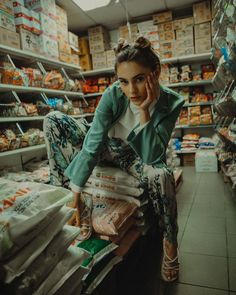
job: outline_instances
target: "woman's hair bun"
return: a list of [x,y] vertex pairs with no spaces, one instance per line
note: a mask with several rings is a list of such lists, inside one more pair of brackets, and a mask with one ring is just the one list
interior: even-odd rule
[[151,47],[151,42],[149,40],[142,36],[140,36],[135,40],[134,45],[135,48],[144,49],[150,49]]
[[118,41],[118,43],[116,47],[114,48],[115,54],[117,54],[123,50],[130,45],[128,43],[124,38],[120,38]]

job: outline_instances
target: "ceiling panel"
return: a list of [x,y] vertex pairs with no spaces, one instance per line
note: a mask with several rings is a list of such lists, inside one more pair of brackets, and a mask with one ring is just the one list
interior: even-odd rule
[[[69,30],[78,33],[85,31],[89,27],[101,24],[111,30],[118,27],[118,26],[126,23],[126,17],[125,6],[126,0],[122,0],[116,1],[119,3],[112,4],[107,7],[100,8],[87,12],[85,12],[78,7],[72,0],[62,1],[64,0],[56,0],[57,4],[66,9],[68,16],[68,20]],[[133,22],[145,20],[145,16],[150,15],[159,11],[162,11],[166,9],[174,9],[177,11],[179,10],[178,16],[181,16],[181,12],[183,7],[191,6],[197,0],[146,0],[146,4],[144,0],[127,0],[127,4],[129,19],[131,23]],[[184,9],[182,14],[184,15]],[[190,11],[191,14],[191,8]]]

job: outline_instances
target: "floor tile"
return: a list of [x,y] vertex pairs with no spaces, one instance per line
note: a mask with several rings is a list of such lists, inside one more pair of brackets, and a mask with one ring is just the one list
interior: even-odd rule
[[236,218],[235,218],[231,216],[226,216],[226,222],[227,234],[236,234]]
[[188,217],[187,215],[182,215],[178,214],[178,221],[179,231],[183,231],[185,228],[187,223]]
[[236,258],[229,258],[229,272],[230,286],[230,290],[232,291],[236,291]]
[[225,234],[226,232],[226,223],[225,218],[214,217],[204,216],[190,216],[186,227],[186,230],[191,230],[203,233],[208,233]]
[[192,205],[191,203],[181,202],[177,202],[178,215],[183,215],[188,216],[190,212]]
[[178,240],[178,247],[180,247],[182,240],[183,234],[184,232],[180,230],[178,232],[178,238],[177,236]]
[[[228,256],[234,258],[232,257],[236,258],[236,235],[228,235],[227,238],[228,255]],[[236,277],[236,274],[235,275]]]
[[180,251],[185,252],[199,254],[203,254],[217,256],[227,257],[226,238],[226,236],[221,234],[200,233],[196,231],[188,230],[187,232],[187,229],[184,233],[181,244]]
[[212,202],[208,203],[208,204],[200,202],[198,203],[194,203],[191,209],[190,216],[191,217],[198,217],[200,218],[201,216],[216,217],[225,217],[224,207],[223,209],[222,206],[215,204]]
[[165,295],[228,295],[228,291],[218,290],[219,289],[206,288],[198,286],[183,284],[174,284],[176,285],[171,285],[166,288],[166,290]]
[[210,287],[218,289],[223,289],[228,290],[227,265],[227,259],[223,257],[217,257],[205,255],[190,254],[186,253],[180,253],[180,274],[179,281],[182,283],[186,283],[206,287]]

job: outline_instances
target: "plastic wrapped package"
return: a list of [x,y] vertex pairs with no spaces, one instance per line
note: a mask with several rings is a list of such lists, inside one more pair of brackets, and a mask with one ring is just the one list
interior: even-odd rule
[[52,70],[45,75],[43,79],[43,83],[44,87],[51,89],[59,90],[63,90],[65,87],[65,81],[61,74],[61,73],[57,72],[59,71]]

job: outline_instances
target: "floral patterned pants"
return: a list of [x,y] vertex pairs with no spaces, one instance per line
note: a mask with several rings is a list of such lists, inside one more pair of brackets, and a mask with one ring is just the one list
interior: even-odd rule
[[[158,216],[159,224],[165,238],[172,243],[177,243],[177,234],[178,230],[177,221],[177,210],[175,188],[173,173],[166,166],[159,168],[152,165],[145,164],[139,156],[134,152],[130,146],[120,139],[113,138],[106,141],[99,157],[101,161],[106,160],[137,178],[141,187],[147,190],[155,212]],[[44,131],[50,168],[50,180],[52,185],[67,187],[69,186],[69,179],[64,175],[64,171],[82,147],[83,141],[89,128],[88,123],[83,119],[76,120],[62,113],[57,111],[48,114],[44,121]]]

